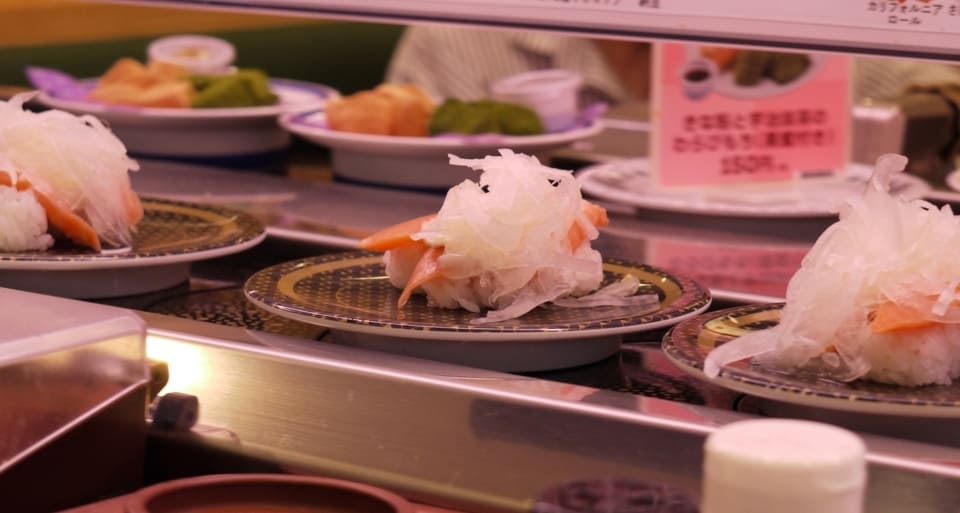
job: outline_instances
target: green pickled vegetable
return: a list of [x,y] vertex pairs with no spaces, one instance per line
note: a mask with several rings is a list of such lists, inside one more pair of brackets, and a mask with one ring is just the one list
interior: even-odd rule
[[429,131],[431,135],[446,133],[478,134],[485,133],[498,133],[510,135],[533,135],[545,133],[544,125],[536,112],[524,106],[491,100],[465,101],[450,98],[444,101],[442,105],[436,109],[429,123]]
[[777,83],[781,85],[789,83],[797,79],[805,73],[811,64],[811,60],[809,56],[805,54],[789,53],[776,53],[771,61],[768,76]]
[[214,108],[259,106],[276,104],[278,98],[270,89],[268,76],[258,69],[243,69],[228,75],[194,75],[190,78],[197,92],[192,103],[193,108]]
[[766,76],[768,66],[773,56],[772,52],[762,51],[744,51],[738,55],[733,67],[734,80],[737,85],[742,86],[754,86],[759,84]]

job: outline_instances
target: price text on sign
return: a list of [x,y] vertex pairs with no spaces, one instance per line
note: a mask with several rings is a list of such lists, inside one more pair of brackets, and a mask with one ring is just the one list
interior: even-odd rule
[[782,111],[720,112],[710,112],[688,115],[683,120],[684,132],[676,134],[671,141],[672,150],[679,154],[694,153],[729,153],[720,158],[721,174],[726,176],[749,175],[756,177],[781,177],[790,178],[792,171],[786,163],[777,160],[776,151],[782,149],[827,147],[833,144],[837,135],[831,126],[829,113],[822,109],[790,109]]
[[850,104],[849,92],[850,74],[849,59],[843,56],[797,54],[741,49],[723,49],[671,43],[658,44],[655,76],[654,157],[658,181],[663,186],[697,186],[749,181],[782,181],[808,175],[811,170],[840,170],[846,166]]

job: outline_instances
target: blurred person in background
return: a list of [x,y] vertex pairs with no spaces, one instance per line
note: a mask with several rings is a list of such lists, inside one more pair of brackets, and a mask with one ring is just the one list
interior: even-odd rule
[[581,101],[603,101],[614,104],[634,100],[647,100],[649,92],[650,44],[642,42],[588,39],[545,32],[480,29],[426,25],[408,27],[398,44],[386,76],[387,82],[416,84],[438,98],[450,97],[467,100],[489,97],[491,83],[504,77],[532,70],[563,68],[581,73],[584,81]]
[[858,100],[892,100],[900,96],[908,86],[915,84],[919,85],[928,84],[960,84],[960,67],[951,64],[923,61],[875,58],[858,58],[855,65],[854,98]]
[[[417,84],[439,98],[479,99],[488,96],[490,84],[497,79],[526,71],[554,68],[563,68],[579,72],[584,78],[584,100],[601,100],[613,104],[631,101],[645,101],[649,99],[650,86],[651,44],[644,42],[587,38],[544,32],[465,28],[434,25],[415,25],[408,27],[398,44],[386,76],[388,82]],[[890,100],[897,97],[909,84],[944,83],[960,83],[960,68],[954,65],[932,62],[871,58],[859,58],[855,60],[854,99]]]

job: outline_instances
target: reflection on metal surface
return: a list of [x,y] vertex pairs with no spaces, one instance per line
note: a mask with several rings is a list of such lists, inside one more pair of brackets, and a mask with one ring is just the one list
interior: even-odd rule
[[[148,344],[191,347],[203,352],[216,376],[196,381],[179,390],[200,397],[202,425],[228,428],[241,441],[230,449],[256,455],[292,469],[350,479],[390,488],[416,500],[475,512],[528,512],[537,494],[559,483],[594,477],[617,477],[655,481],[697,496],[699,489],[703,440],[715,427],[749,417],[724,410],[560,382],[472,369],[325,344],[314,344],[308,353],[262,346],[245,330],[203,325],[206,334],[189,334],[199,323],[145,315],[152,328]],[[932,454],[951,460],[960,451],[867,436],[871,464],[867,511],[938,512],[960,500],[960,470],[929,459]],[[177,380],[177,364],[171,364],[171,379]],[[665,368],[661,379],[671,378]]]
[[182,344],[161,335],[150,335],[147,356],[152,359],[165,362],[171,371],[164,391],[179,391],[196,389],[211,381],[211,374],[213,369],[206,353],[198,346]]

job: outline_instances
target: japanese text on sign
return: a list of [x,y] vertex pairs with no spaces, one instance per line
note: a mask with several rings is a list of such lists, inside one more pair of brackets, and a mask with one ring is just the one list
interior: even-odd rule
[[695,186],[747,181],[780,181],[839,173],[846,165],[850,102],[849,59],[845,57],[662,43],[657,48],[658,54],[654,84],[657,109],[653,151],[658,183],[664,186]]
[[880,16],[877,21],[892,25],[920,25],[930,21],[948,17],[955,17],[960,16],[960,7],[955,3],[934,2],[930,0],[871,0],[866,3],[866,11],[871,14]]

